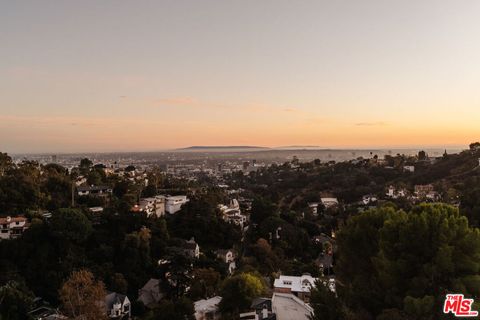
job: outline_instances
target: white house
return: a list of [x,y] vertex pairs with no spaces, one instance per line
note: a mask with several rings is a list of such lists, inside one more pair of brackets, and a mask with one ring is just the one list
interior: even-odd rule
[[186,195],[181,195],[177,196],[167,196],[165,199],[165,211],[170,214],[173,214],[179,211],[180,211],[181,207],[189,201],[189,200]]
[[28,229],[29,225],[27,221],[27,218],[22,216],[14,217],[7,216],[7,217],[0,218],[0,240],[12,239],[20,237],[26,229]]
[[286,276],[282,275],[274,281],[274,291],[280,293],[284,293],[293,294],[298,297],[304,301],[308,302],[310,295],[311,289],[315,287],[316,278],[314,278],[308,274],[305,274],[301,276]]
[[413,173],[415,171],[415,167],[411,165],[407,165],[409,166],[404,166],[403,168],[405,172],[409,172]]
[[219,210],[221,211],[223,220],[227,222],[232,223],[239,226],[243,229],[244,225],[247,221],[247,217],[241,213],[239,203],[237,199],[232,199],[234,200],[231,200],[228,206],[222,204],[218,205]]
[[219,307],[218,306],[222,299],[219,295],[209,299],[204,299],[194,302],[195,316],[195,320],[216,320],[220,319]]
[[109,292],[105,297],[105,303],[106,313],[109,318],[116,319],[129,319],[131,314],[131,305],[130,301],[126,295],[119,294],[115,292]]
[[149,218],[151,215],[155,215],[156,217],[160,217],[165,215],[165,196],[158,195],[158,196],[146,198],[141,198],[138,205],[133,208],[134,212],[135,211],[145,212]]

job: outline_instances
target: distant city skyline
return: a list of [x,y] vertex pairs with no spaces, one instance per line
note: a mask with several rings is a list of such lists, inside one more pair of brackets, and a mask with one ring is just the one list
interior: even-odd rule
[[180,1],[35,1],[4,1],[0,3],[0,151],[13,153],[70,152],[153,151],[200,145],[244,145],[274,147],[297,145],[312,145],[324,148],[466,148],[470,142],[480,140],[480,64],[478,60],[480,53],[480,2],[472,0],[458,2],[442,0],[388,2],[379,0],[353,1],[307,1],[297,2],[284,0]]

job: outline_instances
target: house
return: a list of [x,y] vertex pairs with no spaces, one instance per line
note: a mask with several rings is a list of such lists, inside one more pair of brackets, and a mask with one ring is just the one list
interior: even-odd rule
[[233,250],[231,249],[223,250],[225,249],[220,249],[215,251],[216,256],[220,259],[225,263],[228,265],[228,270],[230,274],[232,274],[236,268],[235,259],[235,254]]
[[408,172],[413,173],[415,171],[415,167],[411,165],[407,165],[403,167],[404,172]]
[[153,215],[157,217],[165,216],[166,206],[165,204],[166,200],[166,196],[157,195],[159,196],[145,198],[141,198],[138,205],[136,205],[131,211],[141,212],[145,212],[148,218]]
[[233,262],[235,259],[235,255],[233,250],[231,249],[220,249],[215,251],[216,256],[222,260],[223,262],[228,263]]
[[198,245],[195,241],[193,237],[192,238],[184,243],[183,247],[183,251],[185,255],[191,258],[193,258],[198,259],[200,254],[200,249]]
[[414,188],[414,192],[417,197],[421,197],[422,198],[426,197],[428,193],[434,192],[434,187],[432,184],[429,184],[425,185],[415,185]]
[[77,187],[77,190],[78,196],[85,196],[89,195],[96,196],[102,196],[110,194],[113,192],[113,188],[106,186],[95,186],[91,185],[93,186],[81,186]]
[[160,280],[151,278],[141,289],[138,290],[138,298],[137,300],[142,302],[145,306],[149,308],[153,308],[158,305],[159,301],[164,297],[164,295],[161,290],[160,285]]
[[39,320],[66,320],[69,318],[64,315],[57,309],[50,306],[50,304],[40,297],[37,297],[33,299],[31,307],[33,308],[27,313],[28,319]]
[[46,306],[43,306],[36,308],[29,312],[28,313],[28,319],[39,320],[67,320],[68,318],[69,317],[63,315],[56,309]]
[[310,210],[313,215],[317,215],[318,213],[318,209],[319,203],[317,202],[312,202],[307,204]]
[[326,209],[338,206],[339,203],[337,198],[330,197],[326,197],[324,198],[320,198],[321,202]]
[[218,306],[222,299],[219,295],[209,299],[205,299],[199,300],[194,302],[194,307],[195,313],[194,315],[196,320],[218,320],[221,318]]
[[79,176],[78,176],[75,182],[75,185],[78,187],[86,183],[87,183],[87,178],[81,175]]
[[362,204],[364,205],[368,205],[368,204],[377,202],[378,199],[377,198],[375,195],[364,195],[362,198]]
[[224,205],[222,204],[218,205],[219,210],[221,211],[223,220],[230,223],[240,226],[242,230],[247,220],[247,217],[241,213],[240,207],[239,203],[237,199],[232,199],[229,204],[230,205]]
[[115,319],[129,319],[131,314],[131,305],[130,301],[126,295],[119,294],[115,292],[111,292],[106,295],[104,300],[105,306],[106,315],[110,318]]
[[0,240],[14,239],[20,237],[24,232],[24,231],[28,229],[29,225],[28,221],[26,217],[22,216],[14,217],[9,216],[0,218]]
[[257,298],[253,300],[250,308],[254,310],[253,311],[245,313],[240,314],[239,316],[241,320],[275,320],[276,316],[272,310],[272,299],[268,298]]
[[387,190],[386,196],[393,199],[401,198],[405,198],[407,194],[407,191],[404,189],[398,189],[398,190],[393,186],[389,186]]
[[165,199],[165,211],[170,214],[173,214],[179,211],[180,211],[181,207],[189,201],[189,199],[184,195],[181,195],[177,196],[167,196]]
[[272,297],[272,311],[276,316],[276,320],[309,320],[311,315],[313,314],[313,309],[306,303],[296,296],[292,294],[286,293],[281,293],[275,292]]
[[292,294],[296,296],[302,300],[308,303],[310,297],[310,293],[311,289],[315,287],[316,278],[314,278],[308,274],[305,274],[301,276],[286,276],[282,275],[274,281],[274,292],[281,293],[285,293]]
[[425,196],[426,199],[430,201],[435,202],[441,200],[441,196],[438,192],[434,191],[430,191],[432,192],[428,192]]

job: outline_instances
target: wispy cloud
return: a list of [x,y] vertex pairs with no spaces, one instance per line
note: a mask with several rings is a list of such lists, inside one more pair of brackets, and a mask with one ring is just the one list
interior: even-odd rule
[[361,122],[355,123],[355,126],[385,126],[388,124],[385,122],[379,121],[377,122]]

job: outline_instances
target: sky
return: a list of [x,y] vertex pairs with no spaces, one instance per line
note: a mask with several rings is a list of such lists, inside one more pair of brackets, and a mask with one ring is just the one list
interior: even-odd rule
[[195,145],[247,145],[268,146],[309,145],[338,148],[464,146],[480,139],[480,0],[426,0],[299,1],[283,0],[148,0],[16,1],[0,0],[0,151],[14,153],[29,152],[150,151]]

